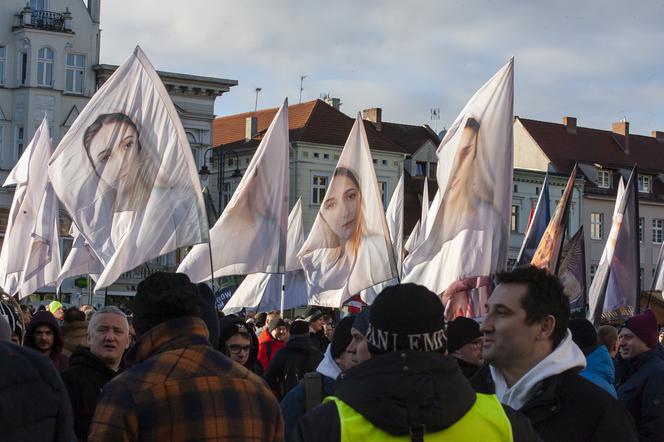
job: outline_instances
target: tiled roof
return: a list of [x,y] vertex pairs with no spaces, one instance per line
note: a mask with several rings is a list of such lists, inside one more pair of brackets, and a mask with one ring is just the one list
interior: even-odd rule
[[[653,175],[654,179],[653,195],[664,195],[664,184],[657,175],[664,173],[664,143],[658,141],[653,137],[633,134],[629,134],[629,149],[625,150],[625,136],[617,134],[610,130],[603,130],[576,126],[576,133],[569,133],[565,125],[516,117],[521,123],[551,162],[559,173],[569,174],[576,162],[591,165],[597,164],[604,168],[614,169],[612,190],[598,189],[595,182],[596,177],[585,174],[587,192],[601,194],[615,194],[620,170],[626,174],[635,164],[640,172]],[[581,167],[580,172],[594,170],[594,167]],[[649,195],[640,194],[642,198]]]
[[402,147],[408,154],[413,155],[425,142],[430,141],[437,147],[441,141],[432,129],[425,125],[419,126],[405,124],[386,122],[381,122],[381,133]]
[[[354,119],[337,110],[320,99],[299,104],[289,106],[289,135],[291,141],[296,141],[338,146],[343,147],[354,123]],[[244,148],[257,146],[267,130],[278,109],[274,108],[216,118],[213,127],[213,142],[216,147],[227,148]],[[371,150],[376,150],[400,153],[406,153],[402,147],[375,129],[372,123],[365,121],[365,127]],[[245,141],[245,129],[246,117],[257,116],[257,134],[251,141]]]

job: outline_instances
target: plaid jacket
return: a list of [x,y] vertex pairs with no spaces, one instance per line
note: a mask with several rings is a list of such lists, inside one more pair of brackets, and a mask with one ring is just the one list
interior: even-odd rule
[[257,441],[283,441],[283,423],[278,403],[263,381],[252,373],[211,348],[207,340],[207,331],[202,320],[192,317],[184,317],[162,323],[141,336],[125,358],[129,369],[115,378],[104,387],[91,424],[89,441]]

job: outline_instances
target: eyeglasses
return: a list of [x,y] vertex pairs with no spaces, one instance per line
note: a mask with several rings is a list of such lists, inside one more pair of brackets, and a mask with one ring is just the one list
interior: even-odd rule
[[251,349],[251,345],[247,345],[245,346],[234,344],[232,344],[228,346],[228,347],[231,353],[237,354],[243,351],[248,353]]

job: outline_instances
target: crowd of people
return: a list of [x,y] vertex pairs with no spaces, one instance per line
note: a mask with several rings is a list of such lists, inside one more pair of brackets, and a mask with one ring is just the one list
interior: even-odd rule
[[193,284],[185,274],[156,272],[138,285],[131,313],[110,305],[96,310],[88,305],[66,309],[56,300],[36,313],[13,302],[0,302],[0,441],[195,441],[199,440],[298,441],[480,440],[485,441],[664,441],[664,350],[659,341],[658,321],[651,309],[631,317],[622,326],[603,325],[597,329],[588,320],[570,317],[569,301],[559,280],[542,269],[527,267],[496,274],[496,286],[485,306],[487,312],[480,322],[463,316],[446,323],[440,297],[417,284],[399,284],[385,288],[370,306],[355,315],[340,316],[339,311],[311,306],[303,317],[285,319],[276,312],[224,316],[215,309],[214,295],[206,284]]

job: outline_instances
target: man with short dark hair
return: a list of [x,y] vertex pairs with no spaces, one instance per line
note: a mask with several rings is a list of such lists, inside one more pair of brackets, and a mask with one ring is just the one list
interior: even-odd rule
[[283,439],[283,424],[278,404],[270,391],[258,377],[211,347],[206,324],[199,318],[198,289],[185,274],[155,272],[138,285],[133,308],[137,340],[125,357],[127,371],[116,377],[105,386],[95,412],[88,439],[96,442],[138,440],[151,441],[174,440],[243,440],[278,441]]
[[74,414],[74,426],[76,435],[79,440],[86,440],[91,421],[103,386],[115,376],[119,368],[122,356],[129,345],[129,326],[125,314],[115,306],[107,306],[94,313],[88,325],[87,343],[88,347],[79,346],[70,357],[70,367],[62,373],[62,378],[68,391]]
[[501,402],[524,413],[530,420],[542,439],[546,441],[600,441],[609,440],[636,441],[636,434],[630,418],[623,407],[606,392],[580,376],[577,371],[585,367],[585,357],[573,341],[567,328],[570,314],[569,301],[559,280],[544,270],[533,267],[525,267],[497,274],[497,285],[486,304],[487,314],[481,326],[484,337],[482,355],[487,363],[472,380],[478,392],[496,393]]
[[619,332],[620,352],[622,358],[619,362],[621,377],[618,382],[618,398],[631,414],[636,424],[640,440],[664,440],[664,362],[658,357],[656,348],[658,344],[657,320],[652,310],[647,310],[642,314],[629,318]]
[[371,307],[368,331],[368,344],[371,358],[341,374],[333,396],[301,418],[296,428],[293,441],[387,441],[398,440],[509,441],[530,441],[538,440],[530,423],[525,417],[500,404],[495,395],[476,394],[454,360],[445,355],[444,324],[444,308],[439,298],[425,287],[413,284],[399,284],[385,289],[377,297]]
[[65,370],[68,366],[68,359],[62,352],[64,343],[60,327],[55,317],[49,311],[42,311],[35,314],[27,328],[24,345],[41,353],[50,359],[59,371]]

